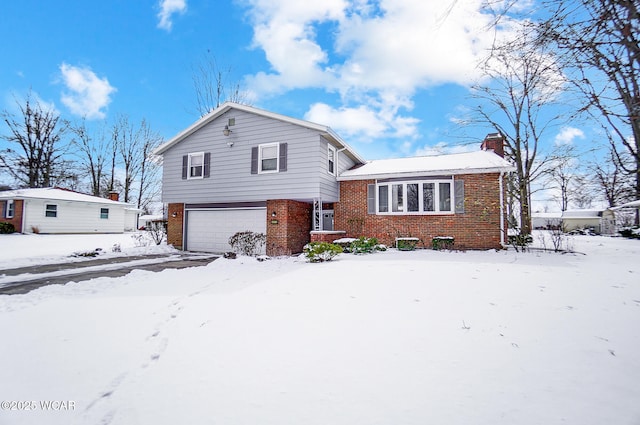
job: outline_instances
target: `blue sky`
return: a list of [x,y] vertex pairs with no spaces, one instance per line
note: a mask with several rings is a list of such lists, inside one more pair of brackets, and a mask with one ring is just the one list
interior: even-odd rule
[[[326,0],[311,2],[296,0],[112,0],[107,2],[22,0],[3,4],[0,52],[0,109],[14,109],[14,95],[21,97],[30,89],[44,102],[54,105],[64,118],[75,120],[83,116],[96,125],[123,113],[135,120],[145,119],[166,140],[198,120],[193,83],[193,66],[209,53],[223,67],[232,67],[234,77],[251,95],[251,105],[330,126],[366,159],[371,159],[476,149],[490,128],[461,128],[454,123],[476,102],[470,98],[468,88],[479,76],[475,63],[484,56],[495,35],[487,27],[491,17],[479,11],[482,0],[451,1],[433,0]],[[561,130],[573,140],[581,139],[581,132]],[[549,134],[549,144],[557,134]]]

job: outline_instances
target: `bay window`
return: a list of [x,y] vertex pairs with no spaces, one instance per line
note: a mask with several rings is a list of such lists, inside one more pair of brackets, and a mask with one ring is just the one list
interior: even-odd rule
[[390,214],[447,214],[454,213],[453,205],[456,205],[453,196],[453,179],[447,180],[434,180],[380,183],[377,184],[377,213]]

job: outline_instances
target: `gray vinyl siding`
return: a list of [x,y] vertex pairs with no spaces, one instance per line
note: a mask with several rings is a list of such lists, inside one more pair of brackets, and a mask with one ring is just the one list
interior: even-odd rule
[[[237,110],[231,110],[178,143],[164,153],[163,168],[163,201],[168,203],[229,202],[249,202],[273,199],[291,199],[307,201],[320,197],[328,202],[338,201],[338,184],[335,177],[327,173],[327,142],[318,131]],[[262,143],[287,143],[287,170],[283,172],[259,174],[251,174],[251,148]],[[182,156],[196,152],[211,153],[209,178],[182,180]],[[339,170],[354,165],[342,152],[339,156]],[[229,118],[235,118],[235,125],[230,127],[232,133],[225,137],[222,131]],[[232,141],[233,147],[227,146]]]

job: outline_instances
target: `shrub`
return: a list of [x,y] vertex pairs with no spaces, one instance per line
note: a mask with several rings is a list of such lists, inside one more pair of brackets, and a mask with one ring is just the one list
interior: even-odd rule
[[32,233],[37,234],[41,233],[40,232],[40,230],[38,226],[31,226],[31,229]]
[[371,253],[377,250],[378,244],[378,240],[375,238],[370,238],[360,237],[351,243],[350,251],[356,254]]
[[398,250],[405,251],[415,250],[416,246],[419,241],[417,238],[397,238],[396,241],[396,247]]
[[329,261],[339,254],[343,252],[342,247],[338,245],[325,242],[312,242],[306,245],[305,245],[303,250],[306,258],[311,262],[320,262]]
[[0,222],[0,234],[8,234],[15,233],[15,227],[12,223],[4,222]]
[[619,233],[622,236],[626,238],[636,239],[640,239],[640,229],[636,228],[626,228],[619,230],[618,234]]
[[167,223],[166,221],[154,221],[149,224],[146,228],[146,230],[156,245],[160,245],[164,241],[166,237],[166,233]]
[[266,235],[262,233],[257,233],[249,231],[244,231],[242,232],[238,232],[229,238],[228,242],[235,252],[242,255],[254,256],[259,253],[266,242]]
[[441,250],[445,249],[448,250],[452,250],[454,245],[454,238],[452,237],[434,237],[432,240],[432,248],[435,250]]
[[512,234],[508,236],[508,243],[514,247],[517,252],[521,250],[522,252],[526,251],[528,245],[533,242],[533,237],[529,234],[519,232],[516,234]]

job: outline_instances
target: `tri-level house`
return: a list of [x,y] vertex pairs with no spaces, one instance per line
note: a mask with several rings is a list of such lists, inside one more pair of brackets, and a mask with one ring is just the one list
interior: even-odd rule
[[503,141],[499,135],[489,135],[477,152],[449,155],[382,160],[367,162],[329,127],[228,101],[158,148],[155,153],[163,157],[163,202],[168,203],[168,242],[178,248],[193,251],[225,252],[229,250],[228,238],[237,232],[247,230],[267,234],[266,253],[270,255],[285,255],[301,252],[305,244],[313,240],[331,240],[343,237],[375,237],[391,246],[397,238],[417,238],[427,245],[435,237],[454,237],[456,247],[471,249],[500,248],[504,242],[506,231],[504,200],[504,177],[514,168],[502,157]]

